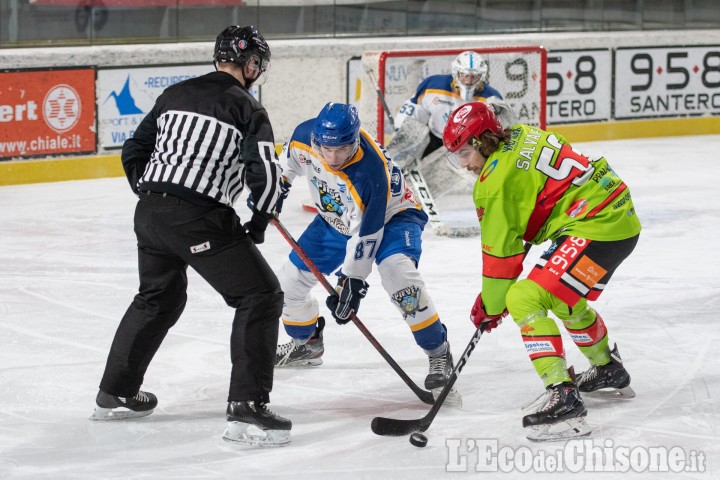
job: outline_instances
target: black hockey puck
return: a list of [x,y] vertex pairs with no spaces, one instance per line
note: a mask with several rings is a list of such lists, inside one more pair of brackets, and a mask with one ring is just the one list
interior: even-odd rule
[[409,440],[411,444],[417,447],[424,447],[427,445],[428,441],[427,437],[423,434],[419,432],[413,432],[410,436]]

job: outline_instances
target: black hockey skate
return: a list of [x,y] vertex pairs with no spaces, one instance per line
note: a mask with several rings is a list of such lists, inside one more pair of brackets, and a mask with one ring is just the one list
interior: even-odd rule
[[323,336],[322,334],[325,324],[324,317],[319,316],[317,325],[313,334],[305,344],[301,345],[297,344],[294,340],[278,346],[276,351],[275,364],[276,367],[298,367],[317,366],[323,364],[322,357],[324,350]]
[[111,395],[99,390],[96,399],[96,408],[90,420],[117,420],[129,418],[143,417],[151,414],[157,405],[157,399],[154,394],[147,392],[139,391],[138,394],[130,398]]
[[257,401],[240,401],[238,402],[229,402],[226,412],[228,426],[223,436],[224,440],[231,443],[269,447],[283,446],[290,443],[290,431],[292,427],[291,421],[276,414],[269,409],[266,403]]
[[635,396],[635,392],[630,386],[630,376],[624,367],[616,343],[613,349],[610,353],[610,363],[600,366],[593,366],[579,375],[577,381],[577,385],[580,391],[584,393],[590,393],[595,392],[595,395],[606,395],[619,397],[632,398]]
[[[429,372],[425,379],[424,385],[426,389],[431,390],[435,399],[439,396],[444,387],[448,382],[453,370],[453,359],[450,348],[449,343],[445,342],[447,349],[445,353],[437,356],[429,356]],[[443,405],[462,407],[462,399],[458,391],[452,387]]]
[[551,385],[547,387],[544,397],[540,397],[540,405],[535,412],[523,417],[523,426],[527,438],[536,441],[548,441],[569,439],[589,435],[591,431],[584,418],[588,414],[576,385],[570,382],[564,382]]

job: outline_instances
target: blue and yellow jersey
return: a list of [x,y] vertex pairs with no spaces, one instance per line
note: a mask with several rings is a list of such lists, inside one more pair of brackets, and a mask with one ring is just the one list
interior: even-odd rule
[[[426,78],[419,84],[415,95],[403,104],[397,116],[395,124],[398,129],[408,116],[421,123],[428,126],[432,134],[441,139],[444,128],[451,113],[457,108],[467,102],[462,98],[451,73],[446,75],[433,75]],[[474,92],[474,101],[484,102],[491,97],[503,98],[501,94],[487,83],[483,83],[483,88]]]
[[[387,157],[384,151],[366,131],[360,128],[360,141],[356,154],[339,170],[330,169],[319,154],[312,148],[310,136],[315,120],[311,119],[299,125],[284,148],[280,158],[284,176],[291,184],[297,176],[306,176],[312,200],[321,217],[340,233],[349,237],[346,257],[342,267],[343,273],[349,277],[366,278],[371,272],[376,250],[382,240],[384,227],[392,218],[397,218],[424,226],[428,218],[405,179],[399,167]],[[364,255],[354,255],[355,251],[363,251]]]

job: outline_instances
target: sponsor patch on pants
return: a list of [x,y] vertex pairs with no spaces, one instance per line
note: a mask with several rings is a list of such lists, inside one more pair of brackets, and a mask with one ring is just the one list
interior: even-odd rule
[[583,256],[574,266],[571,271],[572,275],[590,288],[594,287],[607,272],[606,270],[601,267],[596,263],[586,256]]
[[204,243],[190,247],[191,253],[195,254],[198,253],[209,250],[211,248],[210,243],[209,241],[204,242]]

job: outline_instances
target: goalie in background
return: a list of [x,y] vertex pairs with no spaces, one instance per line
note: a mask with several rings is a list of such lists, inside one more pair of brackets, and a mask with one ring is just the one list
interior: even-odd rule
[[[366,280],[376,262],[385,290],[404,318],[417,344],[429,357],[429,370],[424,386],[437,394],[447,382],[452,371],[453,363],[446,332],[417,267],[422,252],[421,235],[429,218],[408,187],[400,168],[384,154],[383,150],[369,134],[361,128],[356,108],[347,104],[327,103],[316,118],[305,121],[296,128],[280,157],[286,188],[299,176],[305,176],[318,214],[299,238],[298,243],[321,273],[328,275],[337,270],[339,295],[328,296],[326,304],[338,324],[347,324],[370,288]],[[277,346],[276,367],[322,365],[324,318],[319,316],[319,306],[311,291],[318,281],[294,250],[278,274],[285,299],[281,318],[286,332],[293,340]],[[451,402],[460,403],[457,392]]]
[[396,132],[387,146],[390,157],[403,168],[412,161],[422,159],[443,146],[442,140],[443,130],[451,112],[462,104],[472,101],[492,102],[496,109],[514,115],[500,93],[487,83],[488,64],[477,52],[466,51],[459,54],[451,63],[451,74],[430,75],[420,83],[414,96],[403,103],[396,117],[395,126]]
[[[629,375],[624,367],[616,346],[610,350],[607,329],[602,318],[587,302],[598,298],[618,266],[629,256],[637,244],[641,227],[627,186],[603,157],[588,157],[578,152],[560,135],[522,124],[504,128],[490,108],[482,103],[469,103],[454,111],[444,131],[443,140],[450,162],[479,176],[472,196],[480,218],[483,264],[482,293],[478,295],[470,315],[476,327],[486,322],[493,328],[509,313],[518,326],[527,352],[546,389],[544,401],[534,402],[535,411],[522,418],[527,437],[532,440],[555,440],[587,435],[591,430],[583,419],[587,413],[580,393],[611,389],[605,393],[633,397]],[[550,311],[561,320],[574,342],[589,361],[591,367],[574,379],[567,368],[562,339],[557,324],[547,315]],[[524,242],[538,246],[549,239],[552,243],[525,279],[518,281],[524,257]]]

